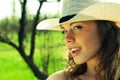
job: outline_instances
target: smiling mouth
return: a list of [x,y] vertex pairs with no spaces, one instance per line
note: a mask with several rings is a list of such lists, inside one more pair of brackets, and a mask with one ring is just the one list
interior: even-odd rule
[[76,55],[80,54],[80,50],[82,49],[79,48],[70,48],[69,50],[73,57],[78,56]]

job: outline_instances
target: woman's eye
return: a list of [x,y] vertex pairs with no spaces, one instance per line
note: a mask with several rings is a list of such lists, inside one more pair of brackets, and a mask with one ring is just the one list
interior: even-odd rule
[[67,33],[67,30],[62,30],[62,33],[65,34]]
[[76,26],[72,28],[74,29],[72,30],[77,30],[82,29],[82,26]]

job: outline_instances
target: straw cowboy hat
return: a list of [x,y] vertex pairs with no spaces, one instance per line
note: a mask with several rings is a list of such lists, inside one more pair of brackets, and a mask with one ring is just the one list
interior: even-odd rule
[[[98,2],[94,1],[93,3],[90,3],[90,1],[91,0],[87,0],[88,1],[89,1],[88,3],[85,2],[87,1],[85,0],[83,0],[83,4],[84,5],[79,4],[81,3],[81,0],[62,0],[61,3],[62,3],[61,5],[62,9],[61,14],[61,18],[52,19],[48,19],[41,22],[37,25],[37,30],[60,30],[60,27],[58,27],[62,24],[70,22],[84,21],[93,20],[107,20],[112,21],[116,23],[116,25],[120,27],[120,4],[111,2]],[[84,3],[87,3],[85,5]]]

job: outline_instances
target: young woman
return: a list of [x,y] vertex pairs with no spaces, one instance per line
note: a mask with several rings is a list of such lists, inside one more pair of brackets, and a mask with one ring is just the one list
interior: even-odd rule
[[[64,16],[59,21],[59,27],[62,32],[63,32],[65,39],[65,44],[67,49],[69,53],[69,55],[66,69],[55,73],[50,76],[49,76],[47,80],[120,80],[120,69],[119,64],[120,66],[119,50],[120,46],[119,44],[120,28],[119,30],[120,24],[120,18],[118,14],[120,14],[120,11],[116,11],[112,12],[117,8],[120,8],[120,6],[119,4],[109,3],[99,3],[101,4],[94,5],[91,7],[86,8],[88,9],[83,10],[76,14]],[[103,11],[104,9],[104,12],[100,12]]]
[[68,23],[61,25],[61,29],[63,32],[65,36],[65,43],[68,50],[70,54],[69,55],[68,63],[67,67],[65,71],[61,71],[54,74],[47,79],[48,80],[114,80],[115,78],[116,72],[118,68],[118,64],[117,66],[119,59],[118,55],[119,49],[119,30],[118,26],[116,26],[114,22],[102,20],[96,20],[94,21],[85,21],[70,23]]

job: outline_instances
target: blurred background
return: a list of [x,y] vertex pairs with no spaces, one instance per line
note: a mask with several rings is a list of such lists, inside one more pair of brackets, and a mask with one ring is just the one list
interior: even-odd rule
[[[0,80],[45,80],[48,76],[56,71],[60,70],[65,68],[67,57],[66,48],[65,50],[64,41],[64,37],[62,33],[58,31],[46,31],[48,30],[37,31],[36,28],[37,24],[41,21],[48,18],[55,18],[60,17],[59,12],[59,4],[60,0],[4,0],[0,2]],[[120,1],[118,0],[96,0],[99,1],[104,1],[120,3]]]

